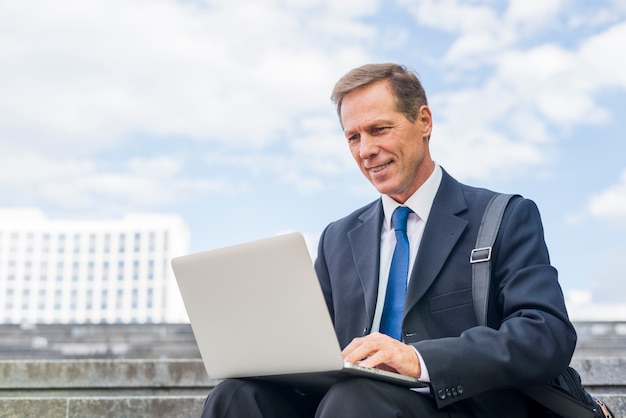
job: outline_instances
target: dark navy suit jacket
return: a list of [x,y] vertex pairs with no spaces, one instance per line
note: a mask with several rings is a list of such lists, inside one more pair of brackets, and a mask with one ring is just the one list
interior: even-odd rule
[[[469,260],[484,210],[494,192],[462,185],[445,172],[426,225],[407,291],[402,328],[404,341],[418,349],[426,364],[431,378],[431,392],[440,408],[459,401],[482,417],[526,417],[526,400],[520,392],[512,388],[549,381],[565,369],[569,363],[576,343],[576,334],[568,318],[561,288],[557,280],[557,271],[551,266],[538,209],[531,200],[515,197],[507,207],[493,251],[492,274],[487,327],[477,326],[472,301],[472,274]],[[322,234],[315,266],[340,343],[343,348],[354,338],[369,333],[373,320],[378,289],[380,238],[383,219],[382,203],[380,199],[327,226]]]

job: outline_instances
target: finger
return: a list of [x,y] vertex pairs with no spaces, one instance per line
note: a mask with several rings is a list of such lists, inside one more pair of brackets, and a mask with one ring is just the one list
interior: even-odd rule
[[417,354],[413,348],[397,341],[393,340],[361,362],[360,364],[369,367],[374,367],[388,370],[390,369],[399,373],[415,377],[418,377],[421,373],[421,367]]
[[342,351],[342,356],[345,358],[359,348],[363,343],[364,337],[360,337],[353,339]]
[[356,363],[361,361],[382,349],[381,339],[379,335],[372,334],[364,337],[355,338],[342,352],[344,359],[349,362]]

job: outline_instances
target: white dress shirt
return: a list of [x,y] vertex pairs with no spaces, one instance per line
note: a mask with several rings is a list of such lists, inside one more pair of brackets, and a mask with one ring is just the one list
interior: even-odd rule
[[[417,254],[422,237],[425,225],[429,215],[442,178],[442,168],[435,163],[435,168],[430,176],[424,183],[404,204],[414,212],[408,216],[407,229],[407,235],[409,240],[410,256],[409,272],[407,280],[409,280]],[[372,328],[372,332],[379,331],[391,262],[396,242],[395,234],[392,223],[392,215],[394,211],[400,204],[387,195],[382,195],[383,210],[385,219],[382,226],[381,238],[380,262],[378,295]],[[422,373],[420,380],[428,382],[429,378],[427,370],[418,351],[418,354],[422,367]]]

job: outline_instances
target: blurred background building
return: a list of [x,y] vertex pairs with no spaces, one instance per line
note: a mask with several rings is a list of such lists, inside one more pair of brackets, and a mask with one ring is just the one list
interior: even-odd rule
[[153,323],[166,323],[186,322],[187,318],[170,265],[171,258],[189,252],[190,238],[187,225],[180,216],[160,214],[132,214],[119,219],[85,220],[69,220],[51,219],[38,209],[0,209],[0,323],[12,324]]

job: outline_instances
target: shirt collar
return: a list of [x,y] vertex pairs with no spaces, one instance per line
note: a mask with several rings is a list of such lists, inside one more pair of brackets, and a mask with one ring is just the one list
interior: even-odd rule
[[[435,168],[429,177],[420,187],[415,193],[408,198],[404,205],[408,207],[421,219],[426,223],[442,178],[442,168],[436,163]],[[391,217],[396,208],[401,205],[396,201],[387,195],[381,195],[386,225],[391,230]]]

